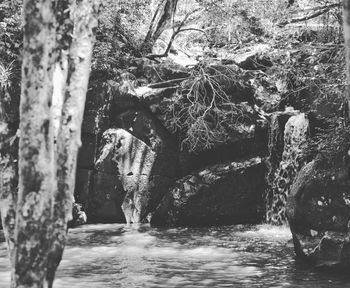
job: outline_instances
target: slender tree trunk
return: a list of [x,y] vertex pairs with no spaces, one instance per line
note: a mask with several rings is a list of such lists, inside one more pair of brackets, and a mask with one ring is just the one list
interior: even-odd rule
[[160,36],[171,22],[175,14],[177,6],[178,0],[160,0],[154,14],[147,34],[144,41],[142,49],[143,53],[151,53],[155,42]]
[[346,91],[346,97],[347,107],[346,112],[347,110],[347,115],[346,115],[348,122],[350,118],[350,0],[343,0],[343,20],[344,34],[345,46],[346,72],[347,76]]
[[62,256],[67,236],[67,225],[69,220],[71,220],[72,207],[74,196],[75,177],[77,156],[78,150],[81,145],[81,128],[83,117],[90,70],[93,47],[95,40],[94,31],[97,27],[97,18],[99,7],[99,0],[79,0],[72,8],[74,23],[73,39],[68,56],[68,63],[67,86],[65,92],[60,125],[57,138],[57,161],[58,165],[57,170],[58,188],[55,192],[54,199],[54,219],[55,221],[54,240],[50,254],[49,264],[48,279],[49,287],[52,287],[55,272]]
[[15,234],[14,266],[15,272],[12,281],[12,287],[45,287],[48,258],[48,254],[50,250],[53,227],[53,197],[57,182],[56,177],[53,132],[51,117],[51,111],[53,87],[52,77],[55,65],[56,41],[56,21],[54,9],[55,0],[24,0],[23,8],[24,18],[24,29],[22,75],[22,85],[20,109],[20,129],[21,133],[19,144],[19,184]]
[[[23,10],[24,20],[24,29],[22,75],[20,114],[19,170],[18,196],[16,192],[16,177],[7,176],[16,170],[16,166],[2,165],[1,208],[6,238],[10,248],[13,267],[11,287],[52,287],[55,273],[61,259],[67,236],[67,224],[71,216],[77,154],[80,144],[80,133],[91,62],[92,50],[94,42],[94,31],[97,26],[97,13],[99,6],[99,0],[24,0]],[[62,75],[61,86],[56,91],[58,97],[64,98],[62,103],[53,110],[53,76],[55,68]],[[5,155],[1,146],[2,160],[8,160],[10,156]],[[73,22],[69,21],[69,14],[73,14],[74,24],[74,31],[72,30]],[[52,125],[59,119],[59,127]],[[9,136],[3,133],[0,140]],[[4,121],[0,116],[0,121]]]

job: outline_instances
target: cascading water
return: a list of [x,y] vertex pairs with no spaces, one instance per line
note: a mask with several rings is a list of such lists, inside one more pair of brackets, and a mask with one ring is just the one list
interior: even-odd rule
[[297,111],[282,113],[278,113],[272,116],[270,126],[269,151],[269,171],[267,176],[268,188],[265,195],[266,213],[266,222],[276,224],[282,224],[286,222],[285,210],[287,197],[294,179],[297,173],[303,165],[302,154],[305,147],[309,129],[309,121],[304,113],[300,113],[296,115]]

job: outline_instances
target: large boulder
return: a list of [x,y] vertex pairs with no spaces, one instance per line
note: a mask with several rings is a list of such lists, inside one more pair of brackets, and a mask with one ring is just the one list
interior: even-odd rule
[[174,158],[167,157],[166,150],[156,150],[157,146],[152,147],[152,143],[147,144],[124,129],[109,129],[103,133],[101,148],[96,161],[95,166],[96,171],[94,184],[90,192],[90,203],[93,201],[96,207],[87,213],[93,214],[93,218],[107,218],[106,214],[118,221],[122,210],[127,222],[132,222],[137,223],[145,221],[148,213],[154,209],[173,180],[171,176],[174,172]]
[[261,158],[257,157],[246,161],[221,164],[215,165],[187,176],[177,181],[170,191],[167,192],[151,219],[151,225],[156,226],[179,226],[184,225],[189,226],[219,224],[257,223],[261,220],[263,203],[262,197],[265,186],[264,180],[265,166]]
[[349,235],[350,221],[350,187],[349,168],[344,164],[337,167],[331,167],[322,163],[322,161],[314,160],[303,167],[299,173],[292,187],[287,203],[287,216],[293,236],[294,247],[297,256],[303,258],[320,267],[329,266],[344,266],[348,268],[350,265],[350,240]]

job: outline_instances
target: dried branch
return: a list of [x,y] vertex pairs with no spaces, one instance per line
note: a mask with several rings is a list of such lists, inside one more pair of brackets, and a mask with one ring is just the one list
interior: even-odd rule
[[328,12],[332,9],[337,7],[341,7],[339,3],[335,4],[332,4],[320,7],[318,7],[313,10],[314,12],[314,13],[301,17],[297,18],[293,18],[293,19],[278,23],[277,26],[281,28],[289,24],[291,24],[305,21],[313,19]]

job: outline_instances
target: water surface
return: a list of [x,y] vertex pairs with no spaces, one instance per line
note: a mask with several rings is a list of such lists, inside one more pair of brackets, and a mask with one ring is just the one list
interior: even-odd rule
[[[265,225],[249,226],[232,226],[205,228],[154,229],[146,225],[128,227],[120,224],[105,224],[101,225],[87,225],[70,230],[69,242],[62,261],[58,271],[54,287],[61,288],[138,287],[266,287],[318,287],[350,287],[350,276],[314,270],[302,264],[295,261],[292,246],[290,242],[291,236],[288,228]],[[0,288],[9,287],[9,267],[5,245],[2,241],[0,245]]]

